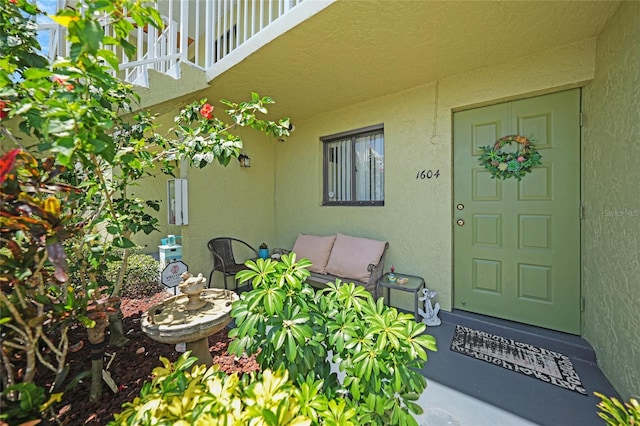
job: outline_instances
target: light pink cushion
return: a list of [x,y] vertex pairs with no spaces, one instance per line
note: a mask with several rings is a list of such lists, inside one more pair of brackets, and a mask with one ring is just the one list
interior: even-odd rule
[[378,264],[385,249],[385,242],[381,241],[358,237],[354,237],[338,233],[326,268],[327,273],[341,277],[357,280],[363,282],[368,282],[371,273],[367,270],[368,264]]
[[299,234],[292,251],[296,253],[296,259],[307,258],[314,264],[308,270],[319,273],[326,274],[326,267],[336,236],[337,235],[325,236],[320,236]]

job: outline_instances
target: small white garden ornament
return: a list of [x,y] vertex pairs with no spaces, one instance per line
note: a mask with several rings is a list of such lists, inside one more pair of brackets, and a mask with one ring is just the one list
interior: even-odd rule
[[432,299],[436,298],[437,293],[426,288],[422,290],[423,296],[419,298],[420,301],[424,301],[425,310],[419,309],[419,315],[423,317],[422,321],[428,326],[437,326],[441,324],[441,320],[437,316],[440,309],[440,305],[436,301],[435,306],[432,306]]

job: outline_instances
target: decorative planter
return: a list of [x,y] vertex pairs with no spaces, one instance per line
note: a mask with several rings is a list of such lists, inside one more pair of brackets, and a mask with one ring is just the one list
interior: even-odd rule
[[267,248],[259,248],[258,253],[260,258],[265,259],[267,259],[269,256],[269,249]]

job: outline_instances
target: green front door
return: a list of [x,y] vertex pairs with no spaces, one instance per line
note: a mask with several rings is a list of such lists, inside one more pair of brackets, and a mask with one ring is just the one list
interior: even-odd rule
[[[557,93],[454,113],[454,307],[460,309],[580,335],[580,89]],[[478,164],[479,147],[493,144],[501,137],[510,134],[524,135],[531,140],[542,156],[542,165],[536,167],[520,181],[491,179],[490,174]]]

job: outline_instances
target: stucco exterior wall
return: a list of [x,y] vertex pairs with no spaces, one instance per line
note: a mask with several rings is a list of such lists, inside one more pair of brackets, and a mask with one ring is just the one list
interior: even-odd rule
[[[397,94],[350,106],[296,124],[296,131],[287,142],[277,147],[275,194],[276,213],[274,238],[278,246],[292,248],[298,233],[326,235],[337,232],[385,240],[390,243],[386,269],[393,263],[397,271],[425,277],[428,287],[438,292],[438,300],[447,311],[452,305],[452,172],[452,111],[460,109],[579,86],[594,77],[595,39],[581,42],[503,64],[443,79],[438,84],[438,100],[434,82]],[[322,146],[319,137],[384,122],[385,140],[385,207],[322,207]],[[406,309],[412,309],[412,300],[402,294],[393,294],[394,304]],[[415,179],[420,170],[440,171],[440,178]],[[438,104],[434,138],[434,109]]]
[[180,235],[181,230],[179,226],[169,225],[167,218],[167,180],[172,178],[157,170],[151,175],[143,178],[134,186],[128,189],[132,197],[138,197],[148,200],[154,200],[159,203],[160,209],[158,212],[148,211],[159,220],[157,227],[160,230],[147,235],[141,232],[134,237],[136,244],[141,247],[141,251],[148,254],[158,253],[158,246],[161,242],[160,239],[170,234]]
[[[201,272],[207,277],[212,267],[212,259],[206,245],[211,238],[228,236],[238,238],[245,241],[257,249],[263,241],[270,245],[275,228],[274,183],[274,171],[273,167],[275,152],[274,145],[278,143],[274,138],[264,136],[250,129],[240,129],[237,133],[244,139],[243,152],[251,158],[251,168],[241,168],[234,158],[226,168],[216,163],[201,169],[190,168],[187,174],[189,189],[189,225],[180,227],[183,238],[183,257],[193,275]],[[221,287],[223,282],[219,273],[214,275],[213,286]]]
[[598,364],[623,398],[640,395],[640,262],[640,167],[640,66],[640,2],[624,2],[598,37],[595,78],[585,92],[584,163],[584,197],[586,210],[583,249],[585,313],[584,320],[584,335],[594,347],[598,356]]
[[[158,213],[151,210],[147,211],[158,219],[157,226],[158,230],[147,235],[141,232],[135,235],[133,239],[140,248],[142,252],[149,254],[158,253],[158,247],[161,243],[160,239],[165,237],[170,234],[181,235],[181,226],[168,225],[167,214],[167,181],[173,177],[162,173],[159,166],[155,169],[148,171],[149,175],[143,177],[136,182],[136,184],[128,188],[128,193],[130,197],[139,197],[145,200],[152,200],[157,201],[160,207]],[[168,130],[173,126],[174,112],[170,114],[160,115],[154,123],[159,126],[157,130],[161,135],[169,136]],[[176,177],[181,178],[179,168],[174,171]],[[179,113],[178,109],[175,114]]]
[[[201,169],[185,166],[174,171],[175,178],[186,178],[188,182],[189,225],[168,225],[167,220],[167,180],[173,178],[157,170],[150,176],[140,180],[139,185],[133,188],[130,192],[144,194],[145,199],[160,200],[160,211],[156,213],[159,231],[146,235],[139,233],[133,239],[147,253],[157,252],[160,239],[171,233],[181,237],[183,260],[194,275],[201,272],[207,279],[212,268],[212,258],[207,248],[207,243],[211,238],[227,236],[244,240],[257,249],[263,241],[270,245],[275,231],[274,179],[275,147],[279,142],[273,137],[268,137],[251,129],[240,128],[233,131],[244,140],[243,153],[251,158],[251,168],[241,168],[238,161],[233,158],[226,168],[216,162]],[[174,114],[178,114],[179,110],[163,113],[157,120],[161,134],[172,127]],[[220,287],[224,285],[220,273],[213,276],[213,286]],[[209,99],[218,111],[224,108],[216,99]],[[192,99],[185,100],[180,106],[202,98],[195,94]],[[220,118],[224,120],[224,113],[220,112]]]

